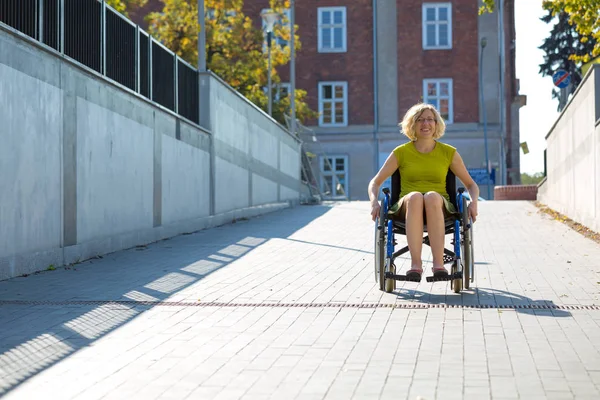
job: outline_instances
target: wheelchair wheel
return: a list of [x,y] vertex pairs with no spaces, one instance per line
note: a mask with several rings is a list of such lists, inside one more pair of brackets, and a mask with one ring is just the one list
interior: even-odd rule
[[376,220],[375,233],[375,261],[374,265],[375,269],[375,279],[379,284],[380,290],[384,291],[385,277],[385,269],[386,247],[386,220],[382,203],[379,216]]
[[[452,280],[452,286],[455,293],[460,293],[463,287],[463,281],[460,279],[454,279],[456,280]],[[458,262],[456,259],[452,265],[451,272],[453,274],[457,272],[458,272]],[[463,270],[463,275],[464,273],[464,268]]]
[[[473,231],[472,224],[469,217],[467,209],[467,200],[463,197],[462,223],[463,229],[461,248],[461,254],[463,269],[464,288],[469,289],[471,278],[473,271]],[[470,222],[471,226],[468,230],[466,228]]]
[[[390,293],[396,288],[396,283],[395,279],[391,279],[387,278],[389,279],[385,279],[385,292]],[[386,264],[386,266],[389,262],[389,267],[385,269],[393,274],[395,274],[396,273],[395,266],[391,261],[392,260],[388,258]]]

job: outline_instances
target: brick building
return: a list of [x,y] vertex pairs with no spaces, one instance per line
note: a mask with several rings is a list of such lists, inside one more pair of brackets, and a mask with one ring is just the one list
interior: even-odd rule
[[[421,101],[432,103],[440,109],[448,125],[446,134],[441,140],[456,147],[475,177],[479,176],[485,166],[484,117],[480,99],[479,73],[482,73],[489,159],[495,171],[495,185],[519,183],[519,109],[524,103],[524,96],[519,95],[515,69],[514,0],[497,0],[501,13],[478,15],[478,2],[474,0],[454,0],[443,2],[433,2],[421,0],[304,0],[296,2],[295,19],[302,46],[296,57],[296,87],[307,90],[309,106],[321,113],[320,118],[307,124],[319,139],[312,152],[318,155],[313,166],[320,170],[322,191],[335,173],[341,184],[334,195],[355,200],[367,199],[367,184],[394,148],[408,139],[399,132],[398,124],[409,106]],[[260,12],[269,5],[268,0],[245,0],[245,14],[254,18],[257,25],[261,23]],[[283,82],[289,81],[289,68],[278,70]],[[482,198],[488,198],[487,186],[480,184]],[[156,7],[156,1],[149,0],[148,8]],[[486,42],[481,60],[482,39]]]

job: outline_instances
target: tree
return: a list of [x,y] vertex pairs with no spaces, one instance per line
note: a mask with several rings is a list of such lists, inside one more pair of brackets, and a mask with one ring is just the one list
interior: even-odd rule
[[[265,89],[267,85],[267,55],[263,31],[254,26],[252,20],[242,12],[243,0],[205,0],[206,13],[205,22],[207,61],[207,68],[219,76],[235,89],[263,110],[268,109],[268,97]],[[197,0],[162,0],[165,5],[162,13],[151,13],[146,18],[149,23],[149,32],[158,40],[192,65],[197,65],[198,59],[197,42],[199,27],[197,20]],[[280,81],[276,68],[288,64],[290,56],[289,46],[279,46],[273,40],[272,53],[272,80],[274,88]],[[306,90],[295,90],[296,116],[302,122],[308,118],[315,118],[316,114],[305,102]],[[290,107],[290,98],[283,96],[279,99],[273,98],[273,118],[285,125],[284,115]],[[274,28],[274,34],[287,41],[290,37],[289,21],[285,19]],[[289,0],[270,0],[271,6],[275,11],[281,12],[289,6]],[[301,45],[297,34],[295,40],[295,49],[300,49]]]
[[117,11],[127,16],[127,10],[133,7],[140,7],[144,6],[147,2],[147,0],[105,0],[107,4],[114,8]]
[[544,9],[552,11],[554,15],[564,12],[569,15],[569,23],[576,27],[577,32],[581,35],[583,41],[594,39],[595,41],[591,54],[579,55],[571,55],[572,60],[585,63],[600,55],[600,20],[599,16],[600,4],[600,0],[544,0],[543,5]]
[[[587,55],[579,56],[575,54],[571,55],[571,60],[585,63],[600,55],[600,19],[598,16],[600,8],[600,0],[543,0],[543,8],[550,11],[555,15],[559,14],[564,12],[569,15],[569,23],[574,26],[577,31],[584,38],[589,37],[595,39],[595,44],[592,53]],[[491,12],[495,9],[495,0],[483,0],[483,5],[480,9],[480,13]]]
[[544,178],[544,174],[542,172],[538,172],[531,175],[527,173],[521,173],[521,183],[524,185],[536,185],[540,183]]
[[[556,21],[550,35],[539,48],[545,51],[544,63],[540,64],[540,73],[545,76],[552,76],[559,68],[568,71],[571,75],[570,93],[574,93],[582,78],[580,70],[582,62],[574,60],[576,59],[580,60],[587,56],[591,55],[596,44],[596,40],[590,36],[585,36],[578,32],[573,25],[569,24],[570,16],[565,12],[561,12],[555,17],[553,11],[548,10],[548,14],[540,19],[547,23],[557,20]],[[561,92],[554,87],[552,94],[552,98],[559,98]]]

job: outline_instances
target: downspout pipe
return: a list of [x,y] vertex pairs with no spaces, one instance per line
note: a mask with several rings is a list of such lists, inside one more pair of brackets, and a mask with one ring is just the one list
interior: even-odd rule
[[375,152],[374,157],[374,170],[376,174],[379,169],[379,138],[378,134],[379,128],[378,94],[378,52],[377,29],[377,0],[372,0],[373,18],[373,79],[374,91],[373,89],[374,97],[374,108],[373,112],[374,124],[373,136],[374,140],[374,148]]
[[507,168],[506,143],[506,99],[505,76],[506,72],[505,57],[505,40],[504,17],[504,10],[505,0],[498,0],[498,28],[499,35],[498,35],[500,74],[500,133],[501,169],[502,173],[501,175],[502,185],[507,185]]

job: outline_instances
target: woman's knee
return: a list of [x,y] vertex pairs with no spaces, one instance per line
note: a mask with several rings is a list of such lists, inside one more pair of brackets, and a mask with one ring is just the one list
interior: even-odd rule
[[415,207],[422,207],[424,203],[424,197],[422,193],[418,192],[411,192],[406,195],[405,203],[406,202],[406,207],[410,206]]
[[439,193],[431,191],[424,194],[423,197],[425,206],[429,208],[430,207],[441,207],[443,203],[443,201],[442,197]]

